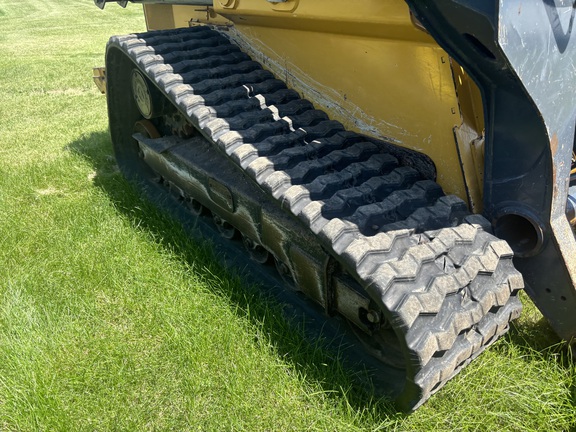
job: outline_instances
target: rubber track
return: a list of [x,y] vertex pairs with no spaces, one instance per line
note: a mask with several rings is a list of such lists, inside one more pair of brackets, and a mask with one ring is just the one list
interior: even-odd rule
[[422,178],[414,169],[400,165],[396,158],[381,151],[378,145],[332,121],[325,114],[251,60],[217,31],[200,26],[186,29],[113,37],[108,46],[122,49],[194,124],[284,208],[302,221],[353,277],[359,281],[371,297],[380,304],[405,346],[407,378],[402,404],[413,409],[423,402],[466,364],[507,330],[510,320],[518,316],[521,306],[516,294],[523,286],[522,278],[512,265],[512,252],[507,244],[491,235],[489,223],[480,216],[469,214],[463,201],[453,196],[445,196],[438,184]]

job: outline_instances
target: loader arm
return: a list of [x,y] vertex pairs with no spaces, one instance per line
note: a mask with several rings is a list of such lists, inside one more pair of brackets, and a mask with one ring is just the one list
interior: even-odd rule
[[576,242],[571,224],[573,208],[569,189],[576,117],[576,33],[573,28],[576,6],[573,0],[541,0],[526,2],[518,0],[483,2],[464,0],[441,0],[432,2],[420,0],[406,0],[415,15],[444,49],[463,66],[480,87],[483,96],[486,138],[484,190],[484,212],[495,227],[496,234],[509,242],[515,252],[515,264],[525,278],[527,292],[558,334],[567,341],[576,337]]

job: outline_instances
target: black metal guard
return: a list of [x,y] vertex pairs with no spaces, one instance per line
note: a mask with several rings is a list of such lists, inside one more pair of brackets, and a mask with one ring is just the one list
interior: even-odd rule
[[104,9],[106,3],[113,2],[117,2],[121,7],[125,8],[129,1],[132,3],[153,4],[160,4],[181,5],[204,6],[211,7],[213,4],[213,0],[120,0],[94,0],[95,5],[99,7],[100,9]]
[[485,214],[493,223],[497,235],[509,241],[516,253],[515,264],[524,276],[528,293],[558,334],[568,341],[576,336],[576,241],[566,214],[576,115],[576,32],[573,27],[576,10],[576,0],[505,0],[495,1],[459,0],[406,0],[414,14],[441,46],[462,65],[479,86],[483,96],[486,132],[484,202]]

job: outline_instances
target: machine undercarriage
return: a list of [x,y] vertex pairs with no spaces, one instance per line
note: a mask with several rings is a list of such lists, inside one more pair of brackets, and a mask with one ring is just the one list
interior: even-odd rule
[[111,132],[117,158],[123,172],[134,181],[160,183],[193,214],[209,214],[225,238],[241,236],[251,258],[263,264],[274,262],[288,289],[298,289],[332,315],[339,314],[350,322],[370,353],[400,372],[393,387],[399,387],[398,402],[404,409],[414,409],[506,330],[521,308],[517,295],[524,282],[512,263],[513,253],[507,243],[492,236],[490,223],[480,215],[471,215],[465,203],[454,195],[445,195],[432,176],[428,157],[348,130],[252,60],[220,32],[205,25],[111,38],[107,52],[107,88]]

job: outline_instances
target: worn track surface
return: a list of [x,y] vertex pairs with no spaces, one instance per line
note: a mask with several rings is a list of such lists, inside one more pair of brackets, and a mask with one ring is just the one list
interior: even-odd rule
[[225,158],[239,168],[239,173],[258,186],[267,198],[309,232],[338,265],[345,270],[377,307],[382,316],[371,328],[375,354],[386,359],[387,342],[378,336],[382,328],[391,328],[397,340],[389,350],[400,349],[403,354],[405,377],[404,389],[397,399],[403,408],[414,409],[508,329],[509,322],[519,315],[521,307],[516,293],[523,287],[522,278],[512,265],[512,252],[508,245],[490,234],[490,224],[479,215],[470,215],[464,202],[456,197],[444,195],[440,186],[388,150],[391,146],[349,131],[305,100],[241,51],[223,35],[210,28],[199,26],[194,28],[112,37],[107,53],[121,51],[155,85]]

